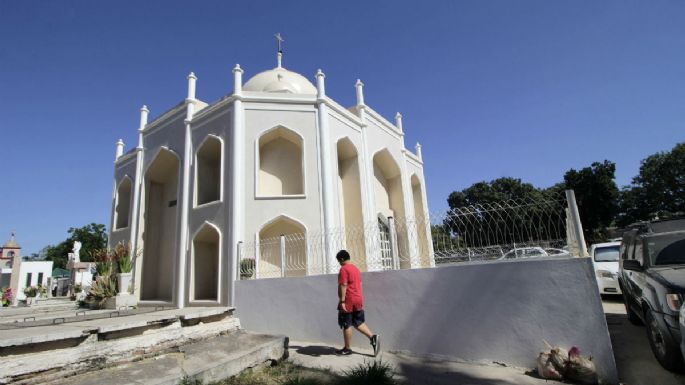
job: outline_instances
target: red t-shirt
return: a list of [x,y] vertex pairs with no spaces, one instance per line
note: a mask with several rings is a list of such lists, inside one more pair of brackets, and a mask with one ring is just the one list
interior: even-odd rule
[[346,284],[347,286],[345,297],[345,305],[349,313],[350,312],[362,310],[363,306],[362,281],[361,274],[358,268],[349,262],[341,266],[338,277],[338,285]]

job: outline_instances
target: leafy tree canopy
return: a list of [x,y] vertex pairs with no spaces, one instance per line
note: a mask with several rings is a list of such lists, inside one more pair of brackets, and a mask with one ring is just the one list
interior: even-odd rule
[[[452,192],[448,198],[448,205],[453,212],[460,207],[513,200],[529,200],[536,201],[542,198],[556,199],[567,189],[574,189],[586,238],[590,242],[604,240],[606,236],[606,228],[613,225],[622,226],[638,221],[681,216],[685,214],[685,143],[679,143],[670,151],[653,154],[642,160],[639,174],[633,178],[631,185],[619,190],[615,182],[615,163],[607,160],[593,163],[589,166],[579,170],[571,169],[564,174],[563,181],[546,189],[541,189],[515,178],[501,178],[488,182],[478,182],[463,190]],[[445,223],[445,230],[455,231],[460,230],[450,223]]]
[[679,143],[670,151],[653,154],[642,160],[638,176],[634,177],[630,186],[626,186],[621,192],[620,199],[620,213],[617,219],[618,224],[622,226],[638,221],[667,217],[685,213],[685,143]]
[[564,189],[574,189],[579,212],[586,238],[590,241],[597,241],[605,239],[606,228],[611,225],[617,213],[619,192],[618,188],[615,182],[615,163],[606,160],[601,163],[595,162],[590,166],[579,170],[571,169],[564,174]]
[[529,183],[524,183],[519,179],[507,177],[502,177],[489,182],[484,181],[476,183],[461,191],[455,191],[450,194],[448,198],[448,204],[451,209],[465,206],[506,201],[509,200],[536,200],[545,197],[545,191],[539,189]]
[[91,253],[99,249],[105,248],[107,244],[107,234],[105,225],[101,224],[92,223],[80,228],[70,228],[68,231],[69,236],[62,242],[56,245],[47,246],[44,250],[46,260],[51,260],[54,262],[53,267],[65,268],[68,260],[68,253],[72,252],[74,241],[79,241],[82,245],[80,252],[80,260],[85,262],[92,261]]

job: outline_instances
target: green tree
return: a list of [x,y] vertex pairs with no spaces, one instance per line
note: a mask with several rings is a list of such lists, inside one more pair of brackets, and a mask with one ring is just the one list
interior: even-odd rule
[[63,241],[56,245],[47,246],[45,249],[46,260],[52,260],[54,268],[65,268],[68,260],[68,253],[72,252],[74,241],[79,241],[82,245],[80,253],[80,260],[85,262],[92,261],[91,253],[99,249],[105,248],[107,244],[107,234],[105,225],[101,224],[92,223],[80,228],[70,228],[68,231],[69,236]]
[[[443,223],[442,231],[449,230],[451,236],[469,247],[480,247],[498,244],[518,243],[546,239],[556,239],[564,237],[563,231],[563,207],[560,200],[558,186],[543,190],[517,179],[505,177],[488,182],[478,182],[463,190],[452,192],[448,198],[449,212]],[[434,237],[438,229],[433,229]]]
[[626,225],[636,221],[654,219],[685,214],[685,142],[676,144],[671,151],[653,154],[642,160],[638,176],[634,177],[630,186],[626,186],[621,192],[620,201],[620,213],[617,219],[618,225]]
[[611,225],[618,211],[619,190],[615,182],[615,163],[607,160],[601,163],[595,162],[590,166],[579,170],[571,169],[564,174],[564,188],[574,190],[581,220],[586,238],[590,241],[600,241],[606,239],[606,228]]
[[455,191],[450,194],[447,201],[450,209],[473,205],[504,202],[509,200],[526,201],[533,201],[542,199],[546,193],[529,183],[524,183],[519,179],[507,177],[502,177],[489,182],[478,182],[461,191]]

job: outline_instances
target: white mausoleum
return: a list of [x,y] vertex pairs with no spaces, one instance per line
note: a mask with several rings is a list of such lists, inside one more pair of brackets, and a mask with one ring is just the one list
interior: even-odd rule
[[[283,259],[266,257],[264,242],[285,235],[298,235],[302,241],[289,249],[288,264],[299,258],[290,270],[283,269],[282,277],[337,272],[336,252],[341,248],[349,248],[355,262],[367,270],[429,266],[433,264],[427,208],[421,148],[417,143],[415,153],[405,149],[401,115],[397,114],[392,124],[365,104],[362,81],[355,82],[357,104],[346,109],[325,94],[325,75],[320,70],[315,74],[316,86],[303,76],[283,68],[279,51],[277,67],[257,74],[243,84],[243,71],[238,64],[233,70],[233,92],[210,105],[196,97],[196,75],[188,75],[188,94],[184,101],[149,122],[147,106],[141,109],[137,146],[124,154],[123,141],[117,142],[110,237],[110,245],[128,241],[140,254],[134,266],[135,293],[142,305],[206,306],[232,304],[233,282],[238,276],[238,260],[254,258],[257,268],[256,277],[270,268],[281,269]],[[401,262],[388,259],[381,242],[387,244],[388,235],[395,236],[394,247],[406,249],[410,258]],[[412,218],[421,218],[419,226],[394,227],[395,221],[410,222]],[[246,255],[244,244],[255,244],[253,255]],[[352,233],[362,235],[352,243]]]

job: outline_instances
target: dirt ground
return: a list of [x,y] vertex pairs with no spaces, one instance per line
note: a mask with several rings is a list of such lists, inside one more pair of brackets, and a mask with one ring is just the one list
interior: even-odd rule
[[[402,385],[544,385],[561,384],[560,382],[543,380],[531,372],[531,368],[517,368],[493,363],[489,365],[435,360],[404,355],[398,353],[382,352],[377,359],[391,366],[396,374],[396,378]],[[334,354],[335,348],[325,344],[299,341],[290,341],[289,351],[290,359],[295,365],[311,368],[325,369],[331,372],[341,374],[353,367],[375,360],[370,349],[355,349],[355,354],[347,356],[338,356]]]
[[685,385],[685,374],[676,374],[663,369],[653,355],[647,337],[645,327],[632,325],[628,320],[622,300],[620,296],[603,296],[603,303],[620,381],[626,385]]

